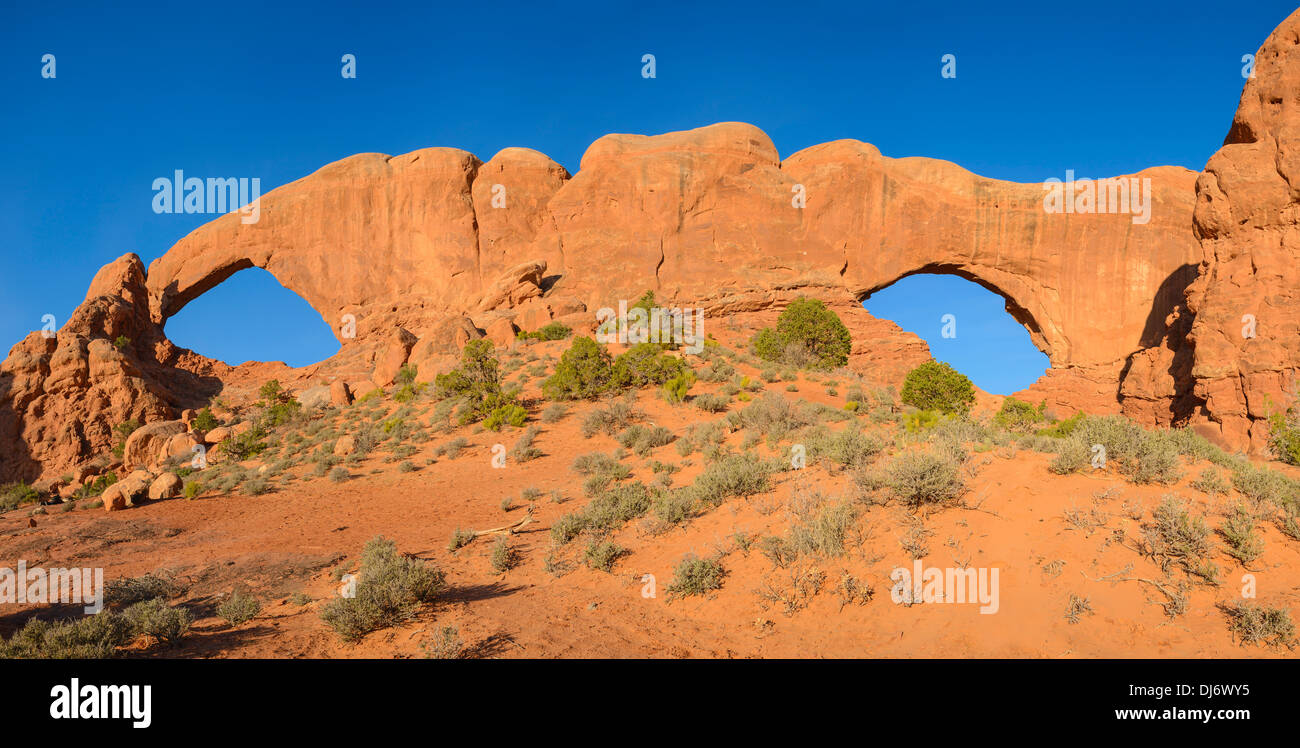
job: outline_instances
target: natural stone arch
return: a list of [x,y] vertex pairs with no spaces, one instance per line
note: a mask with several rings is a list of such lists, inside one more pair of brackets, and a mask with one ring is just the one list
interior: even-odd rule
[[[855,293],[856,302],[861,304],[874,295],[908,277],[926,274],[955,276],[974,283],[1003,299],[1005,311],[1026,329],[1034,346],[1051,360],[1052,356],[1052,348],[1048,337],[1032,311],[995,283],[983,277],[976,271],[960,266],[937,264],[929,264],[906,272],[888,281]],[[1032,306],[1037,306],[1031,299],[1028,303]],[[1041,317],[1045,313],[1039,309],[1038,313]]]

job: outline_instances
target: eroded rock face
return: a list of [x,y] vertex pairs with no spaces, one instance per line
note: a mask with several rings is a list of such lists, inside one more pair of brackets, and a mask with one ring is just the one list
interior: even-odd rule
[[1261,449],[1267,442],[1267,415],[1291,405],[1300,361],[1300,105],[1295,92],[1300,89],[1300,11],[1296,11],[1269,37],[1256,55],[1255,77],[1247,81],[1233,123],[1222,147],[1209,161],[1196,183],[1195,229],[1205,251],[1198,279],[1189,291],[1188,304],[1195,317],[1190,334],[1194,347],[1191,375],[1196,395],[1204,401],[1203,415],[1228,445]]
[[[801,295],[822,298],[836,309],[855,336],[850,365],[889,385],[929,355],[923,341],[862,311],[860,300],[910,274],[939,271],[963,276],[999,293],[1052,363],[1048,373],[1020,397],[1048,401],[1055,411],[1122,412],[1148,425],[1199,421],[1229,443],[1261,442],[1260,420],[1300,366],[1300,271],[1295,263],[1300,167],[1291,93],[1300,83],[1295,15],[1265,43],[1227,142],[1202,174],[1160,166],[1131,176],[1150,180],[1150,220],[1142,224],[1126,213],[1048,213],[1043,186],[986,179],[942,160],[884,157],[870,144],[848,140],[817,145],[782,159],[767,135],[752,125],[729,123],[655,136],[607,135],[591,145],[573,177],[542,153],[508,148],[485,163],[463,150],[433,147],[398,156],[357,154],[263,195],[257,224],[230,213],[194,231],[145,270],[133,254],[108,264],[93,280],[86,300],[54,339],[32,334],[0,366],[0,480],[58,472],[110,447],[113,425],[134,418],[149,424],[201,405],[231,382],[280,377],[296,392],[326,392],[335,403],[391,382],[404,363],[417,367],[420,382],[453,365],[464,342],[488,336],[501,345],[554,319],[590,331],[597,311],[654,289],[659,305],[703,308],[706,330],[735,313],[773,314]],[[316,308],[343,345],[336,357],[299,371],[265,364],[231,368],[176,347],[163,335],[164,322],[190,301],[242,268],[262,267]],[[1242,315],[1255,314],[1258,337],[1241,339]]]

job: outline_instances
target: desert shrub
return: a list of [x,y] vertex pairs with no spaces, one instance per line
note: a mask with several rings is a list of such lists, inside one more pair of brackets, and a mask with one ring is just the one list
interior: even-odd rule
[[1300,418],[1294,408],[1290,408],[1284,413],[1271,413],[1268,419],[1269,427],[1268,443],[1270,451],[1276,459],[1292,465],[1300,465]]
[[1213,496],[1220,495],[1226,495],[1232,488],[1217,470],[1210,468],[1205,468],[1197,479],[1191,483],[1192,487],[1202,492]]
[[693,404],[702,411],[713,413],[722,412],[726,410],[730,400],[728,397],[717,394],[702,394],[693,397]]
[[490,561],[493,569],[499,573],[503,573],[515,567],[519,559],[518,552],[511,544],[508,536],[502,536],[493,546]]
[[542,455],[541,450],[532,445],[539,431],[538,426],[531,426],[522,433],[510,450],[509,456],[513,461],[521,463],[529,461]]
[[527,419],[527,411],[520,405],[516,403],[507,403],[496,408],[487,415],[483,422],[484,428],[497,432],[504,424],[514,427],[521,427]]
[[610,572],[618,558],[626,553],[625,549],[612,541],[605,539],[592,539],[584,552],[584,560],[588,567],[601,571]]
[[568,409],[565,405],[558,403],[554,403],[546,408],[543,412],[541,418],[542,422],[548,424],[557,422],[568,414]]
[[933,504],[945,503],[956,499],[963,491],[965,487],[960,475],[959,464],[948,456],[927,452],[911,452],[900,455],[891,462],[886,470],[886,484],[892,496],[912,508]]
[[939,424],[939,414],[931,410],[916,410],[905,414],[903,418],[903,423],[905,431],[909,433],[920,433],[933,428]]
[[426,659],[457,659],[462,656],[464,649],[464,642],[459,636],[457,626],[442,626],[432,641],[421,643],[421,649],[425,652]]
[[577,456],[572,464],[572,469],[582,475],[590,475],[599,474],[610,475],[612,479],[617,480],[628,477],[630,473],[630,469],[609,455],[597,452]]
[[9,511],[25,504],[37,503],[40,498],[39,492],[24,482],[16,482],[0,487],[0,512]]
[[1090,446],[1080,438],[1070,438],[1061,441],[1057,448],[1057,455],[1049,464],[1049,469],[1054,473],[1065,475],[1082,471],[1090,464]]
[[552,543],[557,546],[565,545],[581,534],[585,527],[585,521],[581,513],[568,513],[557,518],[552,524],[550,531]]
[[255,425],[241,434],[234,435],[221,442],[221,450],[223,454],[231,456],[235,461],[244,461],[264,452],[269,446],[264,440],[267,434],[261,425]]
[[728,455],[709,465],[696,479],[690,488],[693,499],[702,505],[716,507],[730,498],[746,497],[767,490],[770,476],[779,469],[776,464],[763,461],[750,452],[736,455]]
[[671,443],[676,438],[670,429],[660,426],[647,427],[638,424],[634,424],[617,436],[617,440],[621,446],[632,451],[640,456],[647,456],[652,449]]
[[339,483],[347,481],[351,476],[351,475],[347,468],[340,465],[331,469],[329,473],[329,478],[332,482]]
[[231,625],[239,625],[252,619],[261,611],[261,605],[257,599],[243,590],[237,590],[217,607],[216,613]]
[[424,561],[398,554],[395,543],[381,536],[369,541],[363,550],[360,573],[353,597],[341,597],[330,600],[321,609],[321,619],[345,640],[356,641],[367,633],[399,623],[411,617],[421,604],[432,602],[445,587],[445,574],[438,568]]
[[1244,565],[1249,565],[1261,556],[1264,550],[1264,540],[1256,531],[1256,517],[1244,506],[1239,503],[1218,530],[1227,543],[1226,552]]
[[115,426],[112,431],[118,436],[111,449],[114,456],[118,458],[123,457],[126,442],[130,435],[142,426],[137,419],[131,419]]
[[611,357],[605,348],[589,337],[579,336],[574,339],[569,349],[563,353],[554,374],[543,383],[542,390],[547,398],[554,400],[594,399],[608,390],[613,374]]
[[1213,550],[1210,540],[1210,531],[1201,517],[1191,515],[1185,502],[1181,502],[1172,496],[1166,496],[1154,511],[1152,521],[1143,526],[1147,553],[1167,570],[1171,563],[1176,563],[1189,573],[1201,574],[1204,566],[1204,561]]
[[474,540],[476,536],[474,531],[458,527],[454,529],[448,544],[448,551],[453,552],[466,546]]
[[998,412],[993,418],[993,423],[997,426],[1016,433],[1028,433],[1033,431],[1048,420],[1045,414],[1046,404],[1045,399],[1036,408],[1027,402],[1008,396],[1004,400]]
[[169,575],[155,573],[150,573],[135,577],[126,577],[113,580],[106,585],[104,597],[106,604],[114,606],[126,606],[156,598],[168,598],[179,593],[180,589]]
[[946,363],[933,360],[920,365],[907,374],[901,394],[902,402],[922,410],[933,410],[945,414],[967,414],[975,401],[974,387],[970,380]]
[[614,359],[611,374],[611,387],[617,389],[637,388],[649,385],[661,385],[689,370],[685,362],[678,357],[665,353],[663,343],[638,343]]
[[645,485],[639,482],[614,484],[596,495],[583,511],[582,516],[585,529],[611,531],[619,528],[628,522],[647,513],[651,506],[651,494]]
[[1300,483],[1278,472],[1264,468],[1258,468],[1246,463],[1237,467],[1232,473],[1232,484],[1241,494],[1254,501],[1282,506],[1294,505],[1300,501]]
[[675,567],[673,579],[667,589],[670,598],[676,598],[703,594],[720,588],[725,572],[721,562],[711,559],[689,558],[683,560]]
[[788,551],[797,556],[816,556],[824,558],[834,558],[845,554],[846,545],[856,514],[854,507],[846,502],[825,503],[824,498],[818,495],[804,515],[790,529],[787,541]]
[[690,389],[697,382],[697,377],[691,369],[685,369],[663,384],[662,390],[664,398],[668,403],[677,404],[684,402]]
[[728,414],[727,421],[735,429],[750,429],[765,436],[773,443],[777,443],[794,431],[817,422],[817,411],[806,404],[794,402],[776,393],[767,393],[742,409]]
[[499,362],[493,355],[493,345],[488,339],[470,340],[464,347],[460,365],[453,371],[435,376],[435,390],[439,398],[457,398],[462,402],[456,418],[461,425],[483,420],[503,406],[518,405],[515,397],[501,389]]
[[446,456],[450,459],[456,459],[468,444],[468,440],[464,437],[457,437],[451,440],[435,449],[434,456]]
[[1254,644],[1278,646],[1290,646],[1295,636],[1296,630],[1288,609],[1282,608],[1266,607],[1252,601],[1236,601],[1233,605],[1222,607],[1230,620],[1230,630],[1237,635],[1243,644]]
[[210,408],[206,406],[197,413],[193,422],[193,426],[196,431],[206,432],[216,428],[220,425],[218,420],[212,412]]
[[689,489],[663,491],[656,493],[652,500],[652,509],[655,516],[662,522],[668,525],[674,525],[682,523],[694,515],[696,505],[694,496]]
[[820,300],[801,298],[792,302],[781,312],[775,327],[760,329],[751,342],[752,351],[761,359],[796,366],[806,365],[821,369],[831,369],[846,365],[851,347],[850,333],[835,313]]
[[734,367],[726,361],[721,359],[717,359],[710,362],[710,365],[702,370],[699,375],[701,380],[715,383],[728,381],[735,375],[736,371]]
[[1056,422],[1051,425],[1041,429],[1036,432],[1038,435],[1055,438],[1063,438],[1071,435],[1086,416],[1083,411],[1079,411],[1069,418]]
[[590,438],[599,433],[603,433],[609,436],[614,436],[642,418],[644,414],[629,403],[619,400],[611,402],[608,406],[590,411],[585,417],[581,425],[581,433],[586,438]]
[[530,339],[542,341],[549,341],[560,340],[567,337],[572,333],[572,329],[563,323],[557,321],[553,321],[535,331],[529,332],[520,331],[516,337],[520,339]]
[[189,610],[183,607],[170,607],[163,598],[155,598],[129,606],[122,615],[130,622],[136,634],[150,636],[160,643],[169,646],[176,646],[188,632],[193,621],[193,617]]
[[854,427],[848,427],[837,433],[831,433],[826,427],[819,427],[806,435],[803,440],[809,457],[818,460],[827,460],[837,464],[850,467],[865,463],[884,448],[884,442],[876,436],[862,431]]
[[115,656],[118,648],[131,642],[135,635],[134,626],[121,614],[105,610],[98,614],[64,622],[51,622],[32,618],[6,642],[0,637],[0,659],[102,659]]

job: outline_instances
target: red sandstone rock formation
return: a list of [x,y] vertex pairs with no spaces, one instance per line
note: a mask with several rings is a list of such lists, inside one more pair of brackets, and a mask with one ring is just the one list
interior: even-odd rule
[[[590,330],[597,309],[654,289],[661,305],[703,307],[707,320],[776,309],[804,294],[831,302],[855,335],[852,365],[891,383],[929,354],[922,342],[861,310],[861,299],[911,273],[942,272],[960,275],[999,293],[1052,366],[1022,397],[1047,400],[1058,411],[1122,412],[1148,425],[1207,420],[1228,444],[1260,443],[1267,396],[1278,402],[1300,362],[1294,253],[1300,159],[1295,157],[1288,91],[1298,85],[1297,16],[1293,15],[1265,43],[1226,144],[1200,177],[1182,168],[1156,167],[1133,176],[1151,179],[1151,221],[1137,224],[1128,213],[1046,213],[1043,186],[986,179],[947,162],[921,158],[890,159],[868,144],[847,140],[818,145],[781,160],[769,137],[751,125],[728,123],[658,136],[608,135],[591,144],[575,176],[535,150],[508,148],[485,163],[463,150],[434,147],[399,156],[361,153],[262,196],[260,221],[244,225],[237,213],[211,221],[180,241],[145,271],[133,254],[109,264],[95,277],[86,301],[53,340],[29,335],[0,367],[0,478],[49,476],[109,447],[116,422],[170,420],[182,408],[198,406],[236,378],[269,377],[267,364],[234,369],[172,346],[162,331],[169,316],[240,269],[262,267],[309,302],[336,332],[343,349],[328,361],[286,375],[334,386],[335,401],[389,382],[406,362],[418,366],[421,381],[451,363],[464,341],[487,335],[499,344],[556,318]],[[1258,317],[1258,338],[1240,339],[1241,315]]]
[[1189,337],[1195,346],[1191,371],[1195,394],[1203,401],[1208,430],[1232,446],[1262,448],[1267,442],[1267,415],[1292,404],[1300,360],[1300,104],[1295,97],[1300,85],[1300,14],[1298,10],[1277,28],[1256,54],[1255,77],[1247,81],[1235,116],[1222,148],[1211,158],[1196,184],[1195,229],[1205,251],[1198,278],[1189,291],[1188,306],[1195,315]]

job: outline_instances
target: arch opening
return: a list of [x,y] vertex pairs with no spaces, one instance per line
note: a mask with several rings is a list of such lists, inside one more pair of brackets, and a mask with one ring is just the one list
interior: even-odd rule
[[860,299],[862,306],[875,317],[890,320],[925,340],[936,360],[945,361],[970,378],[977,387],[992,394],[1007,395],[1028,388],[1042,376],[1051,365],[1041,328],[1030,314],[989,283],[953,269],[924,268],[904,275],[865,293]]
[[333,331],[320,314],[296,293],[282,285],[271,273],[250,264],[229,274],[203,293],[196,295],[164,322],[165,333],[175,344],[234,366],[247,362],[266,362],[281,361],[292,367],[302,367],[320,362],[336,354],[342,346]]

